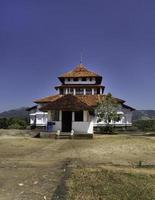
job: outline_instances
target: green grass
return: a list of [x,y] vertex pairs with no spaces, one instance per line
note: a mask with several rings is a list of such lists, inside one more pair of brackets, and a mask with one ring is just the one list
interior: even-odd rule
[[72,173],[71,177],[68,182],[68,189],[69,187],[68,195],[67,199],[77,200],[81,199],[82,200],[155,200],[155,175],[144,174],[119,171],[114,171],[106,169],[97,169],[87,168],[85,169],[75,169]]

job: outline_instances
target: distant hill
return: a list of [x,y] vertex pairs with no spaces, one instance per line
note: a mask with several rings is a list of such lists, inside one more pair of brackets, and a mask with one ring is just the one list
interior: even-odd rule
[[28,108],[24,107],[20,107],[22,108],[14,109],[2,112],[1,114],[0,112],[0,118],[13,118],[11,117],[16,118],[28,118],[28,111],[25,110]]
[[133,121],[140,120],[144,120],[155,119],[155,110],[137,110],[133,112],[133,119],[132,117]]

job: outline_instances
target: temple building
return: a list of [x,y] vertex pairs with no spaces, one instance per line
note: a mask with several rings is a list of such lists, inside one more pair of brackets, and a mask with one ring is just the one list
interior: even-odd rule
[[[60,84],[54,88],[57,90],[58,94],[39,99],[34,101],[37,105],[29,109],[30,113],[30,122],[31,126],[42,127],[46,128],[50,124],[52,124],[52,128],[51,131],[70,132],[73,130],[78,133],[84,133],[93,134],[94,127],[101,126],[105,126],[104,121],[99,123],[97,121],[97,117],[95,114],[95,109],[99,101],[103,100],[106,96],[104,93],[105,86],[102,85],[102,76],[88,70],[82,63],[75,67],[76,68],[58,77]],[[117,112],[122,114],[119,122],[115,122],[115,126],[132,126],[132,111],[135,110],[131,107],[126,105],[124,100],[117,98],[113,98],[121,105],[121,109]]]

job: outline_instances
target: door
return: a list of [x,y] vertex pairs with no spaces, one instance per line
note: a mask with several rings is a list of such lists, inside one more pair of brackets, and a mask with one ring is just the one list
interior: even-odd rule
[[62,132],[71,132],[72,126],[72,112],[70,111],[62,111]]

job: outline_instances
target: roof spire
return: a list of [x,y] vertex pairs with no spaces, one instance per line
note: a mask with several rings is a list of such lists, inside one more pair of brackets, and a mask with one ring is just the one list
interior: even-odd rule
[[83,55],[81,51],[80,56],[80,64],[82,64],[83,59]]

